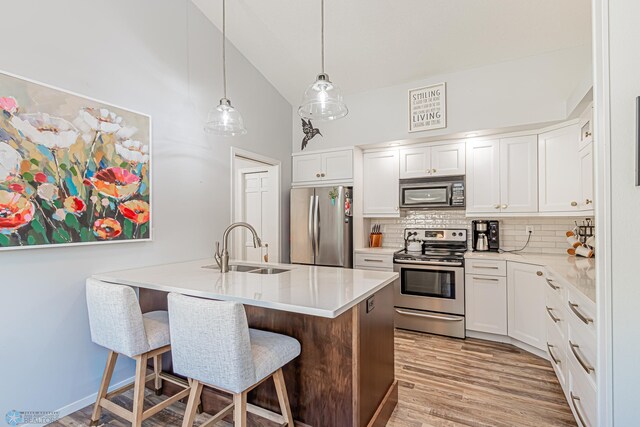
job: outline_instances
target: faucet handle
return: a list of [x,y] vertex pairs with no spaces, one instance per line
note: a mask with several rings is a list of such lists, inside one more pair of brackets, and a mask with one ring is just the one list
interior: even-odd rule
[[215,244],[216,249],[214,254],[214,258],[220,269],[222,269],[222,254],[220,250],[220,243],[218,240]]

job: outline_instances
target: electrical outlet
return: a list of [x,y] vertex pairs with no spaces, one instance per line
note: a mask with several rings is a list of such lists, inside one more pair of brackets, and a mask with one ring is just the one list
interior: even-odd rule
[[527,233],[531,233],[531,235],[534,231],[534,227],[531,225],[527,225],[526,227],[526,231]]

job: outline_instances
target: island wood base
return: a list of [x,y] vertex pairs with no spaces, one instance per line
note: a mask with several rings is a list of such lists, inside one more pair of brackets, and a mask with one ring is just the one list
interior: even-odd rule
[[[372,296],[336,318],[332,319],[252,306],[245,306],[249,327],[288,335],[298,339],[301,344],[301,355],[283,368],[292,411],[296,424],[314,427],[378,427],[386,424],[397,402],[398,393],[394,369],[393,285],[389,284]],[[268,380],[249,393],[248,401],[252,404],[276,412],[280,411],[276,392],[272,382]],[[214,414],[225,408],[231,401],[231,396],[205,386],[201,396],[204,412]],[[166,293],[140,288],[140,302],[143,312],[166,309]],[[248,421],[251,426],[272,426],[277,424],[249,413]],[[163,389],[164,394],[172,395],[180,391],[178,387],[165,381]],[[172,373],[170,357],[166,355],[162,369]]]

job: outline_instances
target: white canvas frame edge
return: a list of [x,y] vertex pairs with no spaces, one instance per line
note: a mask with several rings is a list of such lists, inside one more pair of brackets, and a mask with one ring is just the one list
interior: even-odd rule
[[[409,89],[407,93],[408,107],[408,133],[422,132],[434,130],[447,128],[447,85],[445,81],[440,83],[434,84],[411,89]],[[430,88],[440,86],[444,87],[443,110],[443,124],[442,126],[426,129],[412,129],[411,110],[411,92]]]
[[0,252],[5,251],[42,249],[82,246],[144,242],[149,242],[153,241],[153,219],[154,215],[153,200],[153,155],[152,116],[146,113],[144,113],[95,98],[80,94],[73,91],[64,89],[0,69],[0,74],[19,79],[51,89],[89,100],[98,103],[117,108],[132,113],[147,117],[149,121],[149,177],[149,204],[151,208],[151,214],[149,222],[149,237],[142,239],[116,240],[111,240],[87,242],[75,242],[69,243],[49,244],[26,246],[16,246],[0,247]]

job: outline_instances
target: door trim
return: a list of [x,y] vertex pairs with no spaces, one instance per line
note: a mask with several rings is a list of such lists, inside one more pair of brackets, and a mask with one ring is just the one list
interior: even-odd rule
[[276,167],[278,196],[277,223],[278,255],[279,263],[287,259],[284,257],[282,233],[283,228],[282,223],[282,206],[283,202],[282,191],[282,168],[281,161],[273,158],[232,146],[230,150],[230,214],[229,223],[233,222],[236,214],[235,209],[235,199],[237,190],[236,185],[236,175],[235,177],[236,162],[239,158],[261,163],[267,166],[272,166]]

